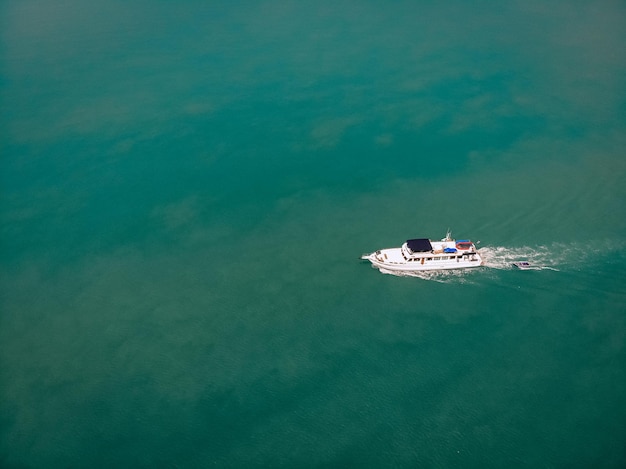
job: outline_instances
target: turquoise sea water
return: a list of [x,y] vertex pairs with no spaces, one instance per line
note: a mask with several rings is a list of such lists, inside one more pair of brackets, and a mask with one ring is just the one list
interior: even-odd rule
[[[4,0],[0,7],[0,466],[17,468],[116,467],[622,467],[626,466],[626,256],[622,247],[626,232],[626,7],[622,1],[525,2],[304,1],[222,2]],[[397,245],[412,237],[442,238],[449,227],[456,237],[480,240],[485,268],[410,278],[383,275],[358,259],[362,253]],[[525,272],[510,269],[511,261],[527,259],[550,269]]]

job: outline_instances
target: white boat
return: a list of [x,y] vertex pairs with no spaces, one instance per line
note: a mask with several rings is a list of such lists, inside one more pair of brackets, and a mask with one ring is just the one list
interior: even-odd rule
[[454,240],[448,232],[446,237],[440,241],[434,241],[424,238],[407,240],[401,247],[379,250],[370,254],[361,255],[361,259],[370,261],[373,266],[381,270],[403,272],[415,272],[436,270],[459,269],[479,267],[483,264],[483,260],[474,243],[469,240]]

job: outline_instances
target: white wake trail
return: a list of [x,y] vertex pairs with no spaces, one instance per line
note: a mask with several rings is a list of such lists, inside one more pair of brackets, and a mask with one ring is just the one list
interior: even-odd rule
[[479,252],[483,258],[483,266],[495,269],[510,269],[514,268],[513,263],[523,261],[529,262],[537,270],[560,270],[555,267],[567,259],[567,252],[561,248],[557,248],[544,246],[534,247],[506,247],[499,246],[495,247],[485,247],[480,249]]
[[572,268],[577,269],[589,263],[595,258],[599,259],[610,250],[615,243],[609,240],[588,242],[584,244],[578,243],[555,243],[533,247],[526,246],[518,247],[508,247],[498,246],[480,248],[479,252],[483,258],[484,266],[496,269],[513,269],[513,262],[526,261],[541,270],[549,270],[558,271],[562,268]]

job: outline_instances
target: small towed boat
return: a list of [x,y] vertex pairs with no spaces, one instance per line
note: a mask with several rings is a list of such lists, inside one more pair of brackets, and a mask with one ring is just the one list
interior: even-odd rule
[[516,262],[512,263],[513,266],[520,270],[540,270],[543,268],[530,263],[526,261],[518,261],[520,262]]

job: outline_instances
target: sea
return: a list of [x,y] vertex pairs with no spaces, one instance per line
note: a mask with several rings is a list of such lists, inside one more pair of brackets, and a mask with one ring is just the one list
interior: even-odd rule
[[[626,4],[620,0],[525,1],[220,0],[3,0],[0,4],[0,467],[18,469],[59,468],[625,468],[626,460]],[[450,229],[454,238],[474,240],[486,262],[480,268],[404,276],[381,273],[359,256],[415,238],[442,239]],[[532,262],[538,270],[520,271],[511,265],[518,260]]]

